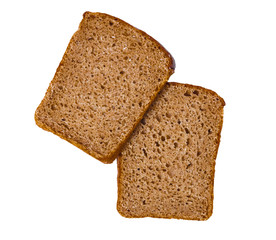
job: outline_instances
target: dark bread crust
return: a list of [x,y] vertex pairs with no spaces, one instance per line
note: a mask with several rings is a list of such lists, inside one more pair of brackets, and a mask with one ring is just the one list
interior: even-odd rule
[[122,208],[120,203],[120,199],[122,199],[122,184],[124,181],[122,174],[122,156],[120,153],[117,159],[117,173],[118,171],[117,180],[117,189],[118,195],[117,206],[117,210],[123,217],[130,218],[142,218],[146,217],[161,218],[165,218],[169,219],[173,218],[175,219],[196,220],[200,221],[204,220],[208,220],[211,216],[213,212],[214,187],[215,165],[219,146],[221,137],[221,133],[223,122],[223,107],[226,105],[224,99],[215,92],[211,90],[198,86],[173,82],[170,82],[165,85],[188,87],[202,91],[207,93],[217,98],[221,102],[221,106],[219,110],[220,117],[221,120],[218,125],[217,139],[216,148],[213,154],[210,158],[214,163],[212,169],[211,174],[211,178],[210,191],[209,193],[211,197],[210,201],[208,204],[207,215],[202,218],[185,216],[185,217],[172,216],[168,216],[164,215],[162,216],[152,213],[146,213],[134,216],[128,215]]
[[164,81],[160,84],[152,94],[149,103],[145,105],[139,116],[129,132],[125,135],[124,139],[120,142],[115,150],[111,151],[107,154],[103,154],[95,149],[93,150],[89,149],[81,143],[71,138],[64,133],[56,131],[41,120],[40,116],[42,109],[45,105],[49,99],[50,93],[52,90],[54,85],[58,82],[58,78],[54,77],[49,86],[42,101],[38,107],[35,113],[35,121],[38,126],[47,131],[51,132],[74,145],[93,157],[99,160],[104,163],[112,163],[131,134],[132,132],[143,117],[144,114],[147,110],[157,95],[161,90],[170,77],[174,72],[175,67],[175,63],[173,58],[171,55],[161,44],[144,32],[138,29],[127,23],[122,20],[104,13],[97,13],[85,12],[83,15],[83,19],[80,24],[78,31],[74,34],[69,43],[62,59],[56,71],[55,77],[59,73],[65,61],[64,59],[66,55],[70,50],[70,45],[74,38],[81,29],[81,27],[86,18],[93,16],[102,16],[104,15],[115,20],[139,33],[145,37],[159,46],[161,50],[166,55],[169,60],[168,69],[168,74],[164,77]]

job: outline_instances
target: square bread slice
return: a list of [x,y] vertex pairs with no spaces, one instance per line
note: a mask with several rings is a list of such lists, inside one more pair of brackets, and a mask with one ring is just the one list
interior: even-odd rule
[[205,220],[211,216],[213,207],[213,191],[215,167],[215,162],[220,140],[220,136],[223,120],[223,108],[225,104],[224,100],[213,91],[196,86],[176,83],[167,83],[147,112],[118,157],[118,193],[117,210],[123,216],[131,218],[148,217]]
[[85,12],[78,30],[71,39],[65,53],[45,96],[35,113],[35,120],[38,126],[57,135],[78,147],[95,158],[105,163],[111,163],[116,157],[124,143],[137,125],[152,102],[174,71],[175,66],[173,58],[162,45],[144,32],[115,17],[101,13]]

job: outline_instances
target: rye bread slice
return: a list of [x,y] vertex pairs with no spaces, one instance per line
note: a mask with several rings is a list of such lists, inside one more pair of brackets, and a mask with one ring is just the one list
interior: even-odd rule
[[133,218],[146,217],[171,218],[197,220],[206,220],[211,216],[213,207],[213,191],[215,167],[215,161],[220,141],[220,136],[223,120],[223,108],[225,104],[224,100],[213,91],[196,86],[174,83],[167,83],[147,112],[118,157],[118,194],[117,209],[122,216]]
[[85,12],[78,30],[71,39],[62,60],[48,89],[44,98],[35,113],[35,120],[38,126],[57,135],[78,147],[95,158],[105,163],[111,163],[116,157],[124,143],[137,125],[152,102],[174,71],[175,66],[173,58],[162,45],[144,32],[115,17],[101,13]]

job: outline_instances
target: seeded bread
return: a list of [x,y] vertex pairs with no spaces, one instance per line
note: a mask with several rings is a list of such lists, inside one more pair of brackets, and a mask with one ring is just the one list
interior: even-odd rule
[[223,108],[225,104],[224,100],[213,91],[196,86],[176,83],[167,83],[147,112],[118,157],[118,194],[117,209],[121,215],[131,218],[148,217],[205,220],[211,216],[213,207],[213,191],[215,167],[215,161],[219,145],[223,118]]
[[78,30],[71,39],[62,60],[48,89],[44,98],[35,113],[35,120],[38,126],[57,135],[78,147],[95,158],[105,163],[110,163],[115,159],[121,148],[152,102],[174,71],[175,66],[173,58],[162,45],[144,32],[115,17],[101,13],[85,12]]

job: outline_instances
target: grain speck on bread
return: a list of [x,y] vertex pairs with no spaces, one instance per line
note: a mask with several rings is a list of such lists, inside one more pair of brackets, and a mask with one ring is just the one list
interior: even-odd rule
[[35,113],[35,119],[38,126],[57,135],[73,144],[104,163],[110,163],[115,159],[121,148],[152,102],[174,71],[174,60],[161,44],[142,31],[137,29],[123,21],[108,14],[85,12],[78,30],[71,39],[66,51],[44,98]]
[[197,220],[206,220],[211,216],[213,208],[213,191],[215,167],[215,162],[219,145],[223,118],[223,108],[225,104],[224,100],[212,91],[204,88],[185,84],[173,83],[167,83],[147,112],[118,157],[118,195],[117,208],[120,214],[126,217],[146,217],[169,218]]

